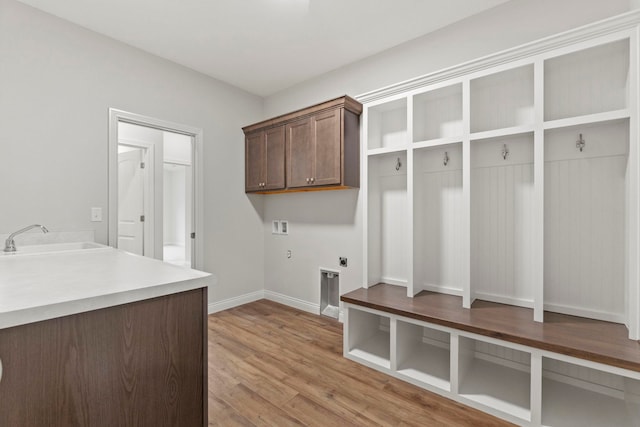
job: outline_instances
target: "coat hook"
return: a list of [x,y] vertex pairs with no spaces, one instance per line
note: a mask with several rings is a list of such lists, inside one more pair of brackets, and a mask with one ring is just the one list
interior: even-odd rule
[[506,145],[507,144],[504,144],[502,150],[501,154],[502,154],[503,159],[506,160],[509,154],[509,151]]
[[583,140],[583,135],[581,134],[579,134],[579,138],[576,142],[576,148],[578,148],[582,153],[586,143],[584,139]]
[[395,167],[396,171],[399,171],[402,165],[402,164],[399,157],[397,159],[396,165]]
[[447,153],[445,150],[444,155],[443,162],[444,166],[447,166],[449,161],[448,151]]

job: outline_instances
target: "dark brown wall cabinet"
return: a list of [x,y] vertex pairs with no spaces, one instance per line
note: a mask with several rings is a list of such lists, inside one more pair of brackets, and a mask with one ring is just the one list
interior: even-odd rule
[[283,125],[265,130],[256,131],[246,135],[245,142],[246,163],[245,174],[246,191],[258,191],[283,189],[285,186],[285,133]]
[[362,105],[349,97],[346,96],[242,128],[245,134],[245,192],[269,193],[354,188],[359,188],[359,116],[362,110]]

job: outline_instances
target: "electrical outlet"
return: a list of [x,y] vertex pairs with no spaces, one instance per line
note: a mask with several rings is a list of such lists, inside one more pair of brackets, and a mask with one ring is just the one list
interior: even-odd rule
[[287,257],[289,260],[292,256],[292,252],[291,250],[287,250]]
[[345,257],[339,257],[339,265],[342,267],[347,267],[347,258]]

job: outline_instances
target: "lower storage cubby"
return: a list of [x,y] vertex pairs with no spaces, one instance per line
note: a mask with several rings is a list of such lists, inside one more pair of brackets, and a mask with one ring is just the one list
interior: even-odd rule
[[543,362],[542,400],[542,425],[550,427],[596,427],[605,426],[628,427],[640,425],[640,380],[623,377],[619,375],[544,357]]
[[397,361],[397,373],[413,382],[416,381],[440,388],[446,391],[450,391],[450,333],[399,320],[396,325],[397,331],[396,353]]
[[531,381],[530,376],[531,354],[522,351],[466,337],[460,336],[459,341],[458,375],[459,381],[458,392],[460,396],[526,421],[531,420],[531,401],[530,397]]
[[390,318],[358,309],[348,308],[348,332],[347,353],[351,356],[367,362],[390,370]]

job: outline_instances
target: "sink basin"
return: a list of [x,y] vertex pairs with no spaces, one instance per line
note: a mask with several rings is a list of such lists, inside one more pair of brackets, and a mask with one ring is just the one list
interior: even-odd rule
[[0,249],[0,256],[32,255],[39,254],[44,254],[58,252],[71,252],[75,251],[98,250],[110,249],[110,247],[94,242],[71,242],[69,243],[57,243],[37,245],[23,245],[18,247],[16,252],[5,252]]

